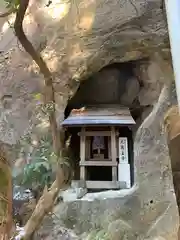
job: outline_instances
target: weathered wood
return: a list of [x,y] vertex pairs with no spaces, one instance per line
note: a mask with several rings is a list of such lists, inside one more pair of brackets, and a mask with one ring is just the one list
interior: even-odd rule
[[117,174],[117,167],[116,166],[114,167],[113,165],[112,170],[112,179],[113,181],[117,181],[118,176],[117,178],[118,175]]
[[80,178],[81,180],[85,180],[86,176],[86,171],[85,166],[81,166],[80,169]]
[[111,161],[81,161],[80,164],[80,166],[116,166],[117,168],[117,162],[115,163]]
[[78,133],[79,136],[83,136],[81,135],[88,136],[111,136],[111,132],[109,131],[90,131],[82,132],[82,131]]
[[108,158],[111,159],[112,158],[111,153],[111,137],[108,137]]
[[116,137],[116,148],[117,158],[119,158],[119,137]]
[[98,157],[96,158],[97,157],[93,158],[86,159],[86,161],[101,161],[101,162],[103,161],[108,162],[106,161],[111,161],[112,163],[112,159],[110,158],[100,158]]
[[[116,140],[116,136],[115,127],[111,127],[111,150],[112,162],[117,163],[116,159],[117,157],[117,153]],[[117,181],[117,167],[112,167],[112,179],[113,181]]]
[[113,181],[86,181],[86,187],[89,189],[119,189],[120,187],[120,183],[117,181],[111,182]]
[[86,153],[86,158],[88,158],[89,159],[91,155],[91,148],[90,150],[91,145],[91,141],[90,137],[86,137],[86,151],[85,155]]
[[[108,158],[111,159],[112,158],[111,153],[111,139],[112,138],[108,137]],[[116,149],[117,154],[117,158],[119,158],[119,148],[117,147]],[[119,146],[118,145],[119,141],[118,137],[116,139],[116,146]],[[117,137],[118,135],[116,134]]]
[[[96,136],[109,136],[110,137],[111,136],[111,132],[109,131],[86,131],[85,133],[79,132],[78,135],[81,136],[83,135],[81,134],[85,134],[85,136],[91,136],[89,137]],[[114,135],[119,136],[119,132],[118,131],[114,133],[116,134]]]
[[[84,126],[81,130],[82,134],[80,138],[80,159],[83,163],[85,160],[86,155],[85,157],[86,148],[85,144],[86,142],[86,138],[84,132],[85,134],[85,129]],[[86,176],[85,171],[85,166],[81,166],[80,169],[80,178],[81,180],[85,180]]]

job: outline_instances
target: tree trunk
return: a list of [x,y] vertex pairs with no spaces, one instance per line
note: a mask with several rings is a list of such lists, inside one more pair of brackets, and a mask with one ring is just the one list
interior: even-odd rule
[[[41,72],[44,76],[45,82],[44,101],[46,106],[50,107],[49,118],[52,135],[54,151],[58,158],[63,159],[65,151],[63,151],[65,147],[64,144],[64,133],[63,129],[58,129],[56,120],[55,99],[54,91],[53,86],[53,80],[52,75],[46,64],[39,53],[37,52],[27,38],[23,30],[22,26],[24,18],[29,2],[29,0],[20,0],[20,5],[16,15],[16,18],[14,26],[16,35],[25,50],[29,54],[39,67]],[[45,190],[41,198],[40,198],[32,215],[25,226],[25,234],[23,239],[30,239],[32,235],[37,229],[41,223],[45,215],[53,208],[54,202],[58,194],[60,189],[64,186],[65,180],[65,174],[64,169],[59,163],[57,169],[56,179],[49,190],[45,188]]]
[[12,227],[12,183],[11,168],[8,161],[4,151],[3,150],[1,145],[0,154],[1,154],[0,159],[0,239],[5,240],[9,240],[10,238]]
[[22,24],[23,24],[24,17],[29,3],[29,0],[20,0],[20,5],[18,11],[16,15],[16,18],[14,26],[16,35],[25,50],[29,54],[39,67],[40,71],[43,75],[45,80],[45,84],[44,99],[45,104],[51,108],[51,110],[49,113],[49,118],[53,141],[54,151],[58,156],[61,148],[60,138],[59,137],[57,124],[56,120],[55,99],[53,85],[53,78],[51,73],[46,64],[39,53],[36,51],[30,42],[27,38],[23,30]]

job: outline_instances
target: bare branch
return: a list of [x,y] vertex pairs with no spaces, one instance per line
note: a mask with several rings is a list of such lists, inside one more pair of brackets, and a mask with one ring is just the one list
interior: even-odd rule
[[[23,22],[25,15],[27,9],[29,4],[29,0],[20,0],[20,4],[17,12],[14,27],[16,35],[25,50],[32,58],[39,67],[40,71],[43,75],[45,80],[45,85],[44,98],[45,104],[49,104],[52,106],[49,114],[49,118],[52,135],[54,151],[58,157],[58,158],[62,158],[65,154],[63,150],[64,148],[64,133],[63,129],[58,130],[56,119],[55,98],[53,86],[53,80],[52,75],[49,69],[40,54],[36,51],[31,43],[27,38],[23,30]],[[55,200],[58,195],[60,189],[64,186],[66,178],[65,174],[66,172],[62,166],[58,165],[57,168],[56,179],[51,188],[43,193],[42,197],[40,198],[34,211],[31,217],[25,226],[25,234],[22,239],[29,239],[37,228],[38,228],[44,217],[52,208]]]
[[[24,231],[25,229],[25,235],[23,238],[23,239],[27,239],[31,238],[32,234],[38,228],[42,221],[45,215],[49,213],[52,209],[58,193],[59,193],[59,184],[56,180],[52,185],[48,192],[47,188],[43,193],[43,194],[39,200],[34,211],[32,215],[25,226]],[[63,180],[61,183],[61,187],[65,187],[65,185],[63,185]],[[38,218],[38,222],[37,220]],[[63,175],[63,172],[62,173]]]
[[[18,11],[16,15],[16,18],[14,26],[15,30],[15,33],[20,42],[26,51],[33,59],[39,67],[40,68],[40,72],[44,75],[45,81],[45,96],[44,94],[45,99],[45,103],[55,103],[54,95],[54,91],[52,81],[53,83],[52,75],[46,64],[39,53],[37,52],[36,51],[30,42],[27,38],[23,30],[22,24],[23,24],[24,17],[29,3],[29,0],[20,0],[20,5]],[[51,128],[51,130],[53,134],[53,143],[55,152],[58,156],[60,149],[60,145],[59,136],[57,139],[57,126],[55,112],[55,104],[52,105],[53,108],[49,117]]]

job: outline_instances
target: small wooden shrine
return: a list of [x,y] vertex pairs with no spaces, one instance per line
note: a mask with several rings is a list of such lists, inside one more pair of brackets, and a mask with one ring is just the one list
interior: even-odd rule
[[[65,127],[78,127],[81,129],[78,134],[80,138],[80,159],[79,163],[80,171],[80,180],[86,181],[86,187],[90,189],[119,189],[123,181],[127,188],[131,187],[130,178],[130,167],[128,155],[129,155],[128,148],[128,137],[120,137],[121,127],[128,126],[135,124],[135,122],[130,113],[129,109],[122,107],[109,106],[105,108],[98,106],[85,108],[78,110],[73,110],[68,118],[61,124]],[[102,167],[111,167],[111,181],[95,181],[88,178],[88,172],[87,170],[89,167],[94,168],[99,167],[100,171]]]

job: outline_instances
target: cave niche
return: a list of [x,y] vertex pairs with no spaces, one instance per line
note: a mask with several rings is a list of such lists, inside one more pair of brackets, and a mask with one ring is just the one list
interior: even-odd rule
[[[137,123],[135,127],[127,127],[121,128],[120,132],[125,133],[128,137],[129,153],[129,157],[131,176],[131,182],[133,185],[134,179],[133,149],[133,137],[141,121],[141,117],[143,113],[149,106],[141,106],[138,98],[138,94],[142,87],[143,89],[143,82],[135,73],[135,69],[138,63],[139,62],[133,61],[134,62],[119,63],[115,63],[102,68],[99,72],[95,73],[87,79],[81,82],[79,87],[77,91],[74,95],[69,101],[64,113],[66,120],[73,109],[80,109],[84,107],[95,106],[104,106],[104,107],[116,105],[117,106],[123,106],[128,108],[133,118]],[[67,140],[70,136],[70,142],[69,146],[71,154],[71,159],[74,170],[74,179],[76,180],[80,179],[80,169],[79,165],[80,157],[80,138],[78,134],[82,129],[78,128],[71,127],[66,130],[66,136]],[[93,180],[111,180],[111,172],[110,168],[104,166],[103,171],[100,171],[100,167],[88,167],[88,179]]]

